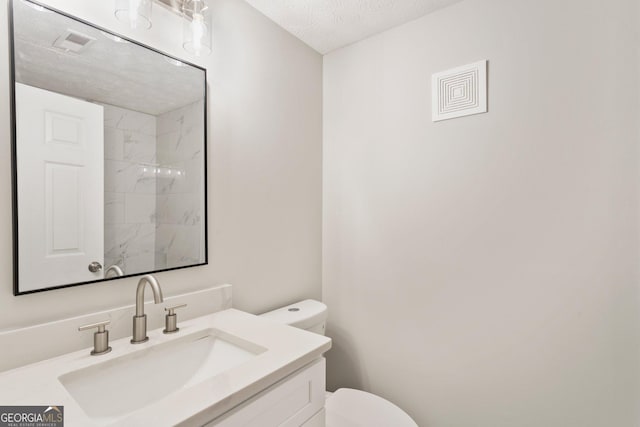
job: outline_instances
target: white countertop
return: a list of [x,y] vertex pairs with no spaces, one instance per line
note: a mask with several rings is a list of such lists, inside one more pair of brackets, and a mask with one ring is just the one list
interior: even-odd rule
[[[64,406],[65,427],[80,426],[84,427],[105,425],[144,426],[201,425],[214,419],[269,386],[318,358],[331,347],[331,340],[327,337],[291,327],[234,309],[229,309],[220,312],[179,323],[180,331],[175,334],[162,334],[162,328],[148,332],[149,341],[143,344],[131,345],[128,337],[111,342],[112,352],[101,356],[91,356],[86,349],[8,371],[0,373],[0,405],[55,405]],[[88,416],[59,381],[59,377],[70,372],[124,356],[135,352],[177,339],[181,337],[208,328],[216,329],[267,349],[252,359],[190,387],[176,390],[163,398],[136,411],[112,424]],[[29,342],[22,344],[38,351],[38,342]],[[162,381],[162,372],[158,372],[155,381]],[[109,405],[109,396],[104,396],[104,404]],[[79,333],[70,329],[69,334]]]

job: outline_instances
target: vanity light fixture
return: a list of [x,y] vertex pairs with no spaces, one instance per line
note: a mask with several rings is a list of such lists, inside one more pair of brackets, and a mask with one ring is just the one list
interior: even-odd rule
[[204,0],[184,0],[183,5],[183,46],[185,50],[193,55],[198,56],[207,55],[211,53],[211,28],[210,9]]
[[171,166],[149,165],[144,165],[139,173],[139,177],[149,178],[153,178],[157,179],[168,178],[172,179],[186,177],[186,170]]
[[198,57],[210,54],[212,47],[212,28],[211,11],[206,0],[115,0],[115,15],[118,20],[127,24],[133,29],[148,29],[152,27],[151,14],[153,1],[180,15],[183,21],[183,48],[189,53]]
[[150,29],[152,24],[151,18],[152,4],[152,0],[115,0],[115,9],[114,14],[118,20],[129,25],[131,29]]

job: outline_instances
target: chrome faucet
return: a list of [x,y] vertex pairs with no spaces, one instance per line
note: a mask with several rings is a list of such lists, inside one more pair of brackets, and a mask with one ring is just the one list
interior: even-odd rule
[[114,264],[109,267],[105,270],[104,276],[105,280],[110,275],[108,274],[113,273],[113,277],[119,277],[124,276],[124,272],[123,271],[119,266]]
[[153,292],[155,305],[163,302],[162,292],[158,281],[151,275],[144,275],[138,283],[136,294],[136,313],[133,319],[133,336],[131,340],[131,344],[138,344],[148,341],[147,330],[147,317],[144,313],[144,294],[145,286],[148,282]]

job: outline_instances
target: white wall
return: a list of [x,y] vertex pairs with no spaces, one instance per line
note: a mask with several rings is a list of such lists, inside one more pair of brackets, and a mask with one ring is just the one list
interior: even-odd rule
[[[328,355],[329,387],[356,386],[387,397],[407,410],[420,426],[537,427],[638,426],[638,388],[638,163],[639,71],[636,54],[639,9],[635,0],[469,0],[325,56],[324,62],[324,149],[323,298],[330,308],[328,331],[335,343]],[[430,77],[433,73],[482,59],[489,59],[489,114],[432,124]]]
[[[190,58],[181,48],[181,23],[176,16],[159,7],[154,10],[154,27],[146,32],[132,32],[121,27],[112,16],[113,1],[47,0],[46,3],[104,27],[123,33],[165,52],[196,62],[208,69],[209,93],[209,143],[208,147],[209,245],[209,266],[159,274],[158,277],[167,296],[225,283],[234,283],[234,306],[250,311],[263,311],[302,298],[319,298],[321,290],[321,183],[322,57],[240,0],[215,0],[214,54],[199,61]],[[0,196],[0,330],[131,304],[134,300],[136,278],[17,297],[12,296],[12,250],[9,76],[7,32],[7,0],[0,0]]]

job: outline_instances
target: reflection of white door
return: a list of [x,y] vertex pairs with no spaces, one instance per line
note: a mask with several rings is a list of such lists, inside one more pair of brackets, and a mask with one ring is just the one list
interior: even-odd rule
[[18,198],[18,274],[20,292],[100,279],[103,272],[89,272],[88,265],[95,261],[103,264],[104,243],[103,201],[104,175],[104,154],[103,107],[56,93],[16,83],[17,178]]

